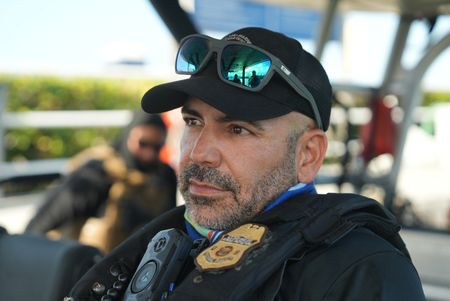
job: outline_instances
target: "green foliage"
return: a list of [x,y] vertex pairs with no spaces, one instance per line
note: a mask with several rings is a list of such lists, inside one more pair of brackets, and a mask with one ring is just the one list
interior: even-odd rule
[[[53,110],[84,110],[135,109],[139,107],[142,95],[152,86],[159,83],[154,81],[126,79],[63,78],[40,76],[14,76],[0,75],[0,84],[7,85],[7,100],[5,111],[10,112],[42,111]],[[116,137],[120,129],[114,128],[49,129],[36,129],[26,128],[6,130],[4,140],[5,144],[6,160],[22,160],[45,159],[71,156],[85,148],[96,144],[110,142]]]
[[[134,109],[139,107],[141,96],[151,87],[160,82],[145,80],[125,79],[66,78],[42,76],[14,76],[0,75],[0,84],[6,84],[8,96],[5,110],[11,112],[39,111],[46,110],[91,110],[114,109]],[[6,160],[27,160],[69,157],[89,146],[112,141],[121,129],[113,128],[52,129],[35,129],[27,128],[10,130],[5,133]],[[421,106],[429,106],[442,102],[450,102],[450,92],[425,92]],[[363,102],[358,95],[354,95],[355,106]]]
[[96,129],[85,128],[81,129],[18,129],[7,131],[4,141],[5,141],[7,161],[12,160],[30,160],[39,159],[60,158],[69,157],[84,149],[93,145],[101,144],[111,142],[117,135],[120,129],[114,128],[104,128]]
[[18,77],[6,76],[0,76],[0,83],[6,84],[8,88],[8,101],[5,110],[14,112],[21,111],[58,110],[76,110],[127,109],[134,109],[140,105],[140,99],[144,92],[156,83],[151,81],[126,79],[127,80],[80,78],[67,78],[47,77],[25,76]]
[[429,106],[440,103],[450,103],[450,94],[447,90],[446,92],[442,91],[434,91],[432,92],[425,92],[424,94],[424,98],[421,105],[424,106]]

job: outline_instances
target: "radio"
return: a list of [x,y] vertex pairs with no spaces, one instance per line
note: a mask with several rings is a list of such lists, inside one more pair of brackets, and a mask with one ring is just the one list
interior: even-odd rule
[[190,253],[193,243],[191,239],[182,231],[173,228],[161,231],[152,238],[147,247],[146,251],[139,264],[138,267],[125,292],[123,301],[151,301],[155,300],[159,301],[165,299],[174,288],[177,277],[179,273]]

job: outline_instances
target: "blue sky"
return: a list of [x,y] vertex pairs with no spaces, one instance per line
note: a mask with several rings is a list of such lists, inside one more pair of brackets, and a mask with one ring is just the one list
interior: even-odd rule
[[[0,0],[0,73],[32,73],[77,76],[81,75],[108,76],[114,75],[147,77],[158,76],[173,76],[173,63],[176,44],[169,32],[147,0],[80,0],[76,1],[58,0]],[[349,81],[361,84],[377,85],[381,80],[398,19],[392,14],[377,14],[351,13],[346,16],[346,24],[350,24],[351,40],[351,47],[347,48],[336,42],[332,43],[327,47],[323,60],[326,69],[333,81]],[[450,52],[448,49],[436,62],[427,74],[425,80],[426,86],[450,90],[447,74],[450,64]],[[408,43],[412,48],[405,56],[405,65],[413,65],[418,59],[427,39],[426,28],[420,23],[412,27],[413,34]],[[142,60],[146,65],[136,68],[120,68],[112,64],[123,59]],[[450,17],[444,17],[437,25],[434,36],[438,37],[450,31]],[[306,49],[313,51],[314,45],[313,41],[302,41]],[[221,33],[209,32],[220,37]]]
[[101,74],[108,71],[105,66],[112,61],[125,58],[136,59],[143,59],[148,65],[172,64],[172,59],[166,62],[164,56],[160,56],[160,51],[170,48],[174,41],[148,1],[144,0],[83,0],[71,1],[41,0],[37,1],[27,0],[0,0],[0,42],[0,72],[41,72],[69,74]]

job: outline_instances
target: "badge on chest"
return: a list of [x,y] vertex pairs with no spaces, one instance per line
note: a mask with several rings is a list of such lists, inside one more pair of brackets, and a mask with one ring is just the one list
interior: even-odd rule
[[248,223],[250,224],[245,224],[233,230],[222,235],[222,236],[218,242],[202,251],[195,259],[195,263],[197,267],[201,272],[223,270],[234,267],[243,261],[249,252],[260,245],[267,231],[267,227],[265,225]]

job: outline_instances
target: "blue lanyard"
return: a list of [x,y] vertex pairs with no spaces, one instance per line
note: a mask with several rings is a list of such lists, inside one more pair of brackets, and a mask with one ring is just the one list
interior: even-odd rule
[[[313,195],[317,193],[315,186],[313,182],[306,184],[300,183],[290,188],[276,199],[266,206],[263,210],[264,213],[269,211],[294,195],[303,194]],[[190,238],[194,240],[199,239],[205,238],[185,219],[185,224],[187,232]],[[219,237],[219,235],[213,235],[211,243],[212,245]],[[223,231],[218,231],[216,232],[220,233]]]

